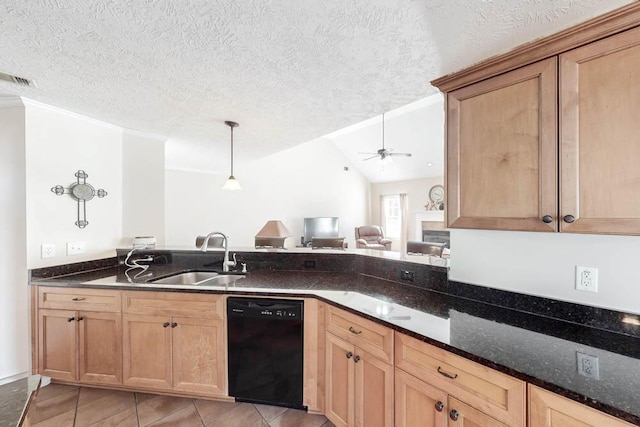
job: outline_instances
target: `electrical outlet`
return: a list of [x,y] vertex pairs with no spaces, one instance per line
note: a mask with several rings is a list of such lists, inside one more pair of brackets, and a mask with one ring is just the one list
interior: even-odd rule
[[305,260],[304,263],[304,268],[310,269],[311,268],[316,268],[316,261],[314,260]]
[[588,378],[599,380],[599,366],[598,357],[577,351],[576,352],[577,369],[577,373]]
[[593,268],[581,266],[576,266],[575,282],[575,286],[577,290],[579,290],[598,293],[598,268]]
[[43,259],[48,258],[52,258],[56,256],[56,248],[55,244],[42,244],[41,247],[41,258]]
[[413,282],[415,279],[415,272],[407,270],[401,270],[400,275],[400,277],[402,280],[409,281]]
[[67,254],[68,256],[81,254],[85,252],[85,242],[81,241],[78,241],[74,242],[67,242]]

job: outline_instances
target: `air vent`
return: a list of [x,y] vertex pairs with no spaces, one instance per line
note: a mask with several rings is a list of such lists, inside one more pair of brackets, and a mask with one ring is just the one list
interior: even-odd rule
[[23,86],[31,87],[35,87],[35,82],[22,77],[0,72],[0,80],[2,80],[17,84]]

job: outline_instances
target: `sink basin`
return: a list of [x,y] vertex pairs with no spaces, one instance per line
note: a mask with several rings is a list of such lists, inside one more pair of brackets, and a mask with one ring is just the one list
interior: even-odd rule
[[158,284],[183,285],[197,285],[202,283],[213,279],[219,277],[219,273],[215,272],[197,271],[188,272],[180,273],[167,277],[151,281],[151,283]]
[[149,283],[161,285],[186,285],[193,286],[197,285],[208,286],[222,286],[227,285],[245,277],[244,275],[234,274],[223,274],[215,272],[205,271],[192,271],[188,272],[180,273],[174,275],[150,281]]

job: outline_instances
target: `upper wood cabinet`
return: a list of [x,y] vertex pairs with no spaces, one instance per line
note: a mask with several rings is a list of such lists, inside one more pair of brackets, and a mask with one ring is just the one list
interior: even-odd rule
[[560,55],[560,124],[561,218],[568,216],[575,217],[573,222],[560,221],[560,230],[566,232],[591,233],[640,234],[640,168],[637,163],[640,158],[640,135],[638,128],[640,105],[640,27],[585,46]]
[[[454,91],[447,95],[447,214],[448,228],[483,228],[509,230],[554,231],[556,227],[557,197],[557,98],[556,59],[552,58]],[[540,219],[548,214],[551,222],[545,223]]]
[[613,234],[640,234],[640,169],[636,164],[640,156],[640,139],[636,130],[640,99],[640,6],[636,4],[520,48],[455,74],[437,80],[433,83],[446,92],[447,140],[446,174],[447,226],[458,228]]

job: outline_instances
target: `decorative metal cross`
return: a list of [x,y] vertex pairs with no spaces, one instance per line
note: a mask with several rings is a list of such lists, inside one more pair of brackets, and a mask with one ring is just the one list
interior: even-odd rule
[[93,199],[96,195],[100,198],[106,197],[108,193],[103,189],[94,190],[94,187],[87,183],[86,179],[88,176],[84,170],[78,170],[74,175],[77,177],[77,182],[69,186],[69,188],[65,188],[61,185],[57,185],[51,188],[51,191],[57,195],[70,194],[72,198],[78,202],[78,206],[77,210],[78,214],[78,220],[74,223],[81,229],[86,227],[89,223],[86,219],[86,201]]

